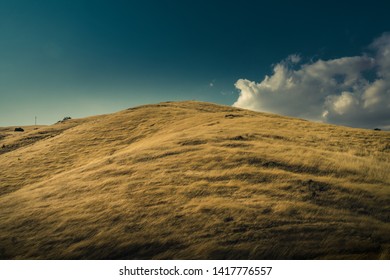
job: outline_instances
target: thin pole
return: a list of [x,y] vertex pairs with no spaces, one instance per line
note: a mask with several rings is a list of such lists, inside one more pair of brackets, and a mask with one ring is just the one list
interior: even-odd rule
[[37,117],[35,115],[35,127],[37,124]]

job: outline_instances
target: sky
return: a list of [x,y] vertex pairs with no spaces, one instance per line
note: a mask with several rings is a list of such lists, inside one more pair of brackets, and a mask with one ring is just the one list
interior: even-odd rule
[[34,124],[35,115],[39,124],[51,124],[67,116],[75,118],[114,112],[138,105],[177,100],[199,100],[303,118],[311,120],[365,128],[390,127],[390,30],[390,2],[386,1],[269,1],[225,1],[199,0],[195,1],[67,0],[0,0],[0,126]]

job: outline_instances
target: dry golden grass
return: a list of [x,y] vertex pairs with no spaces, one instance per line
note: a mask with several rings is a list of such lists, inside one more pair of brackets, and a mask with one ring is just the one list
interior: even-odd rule
[[14,132],[12,128],[0,128],[0,258],[7,259],[353,259],[390,259],[390,132],[347,128],[199,102],[167,102],[159,104],[138,107],[112,114],[68,121],[50,126],[27,127],[25,132]]

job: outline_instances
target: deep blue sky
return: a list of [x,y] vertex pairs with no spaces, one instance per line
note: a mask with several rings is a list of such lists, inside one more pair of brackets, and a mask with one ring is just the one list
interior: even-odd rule
[[233,84],[240,78],[261,81],[271,70],[271,66],[290,55],[296,53],[307,59],[328,59],[346,56],[360,55],[372,41],[386,31],[390,31],[390,1],[367,1],[363,3],[335,1],[201,1],[122,1],[116,0],[88,1],[0,0],[0,126],[33,124],[36,115],[40,124],[51,124],[66,116],[78,117],[111,112],[141,104],[172,100],[188,100],[193,99],[232,105],[239,95]]

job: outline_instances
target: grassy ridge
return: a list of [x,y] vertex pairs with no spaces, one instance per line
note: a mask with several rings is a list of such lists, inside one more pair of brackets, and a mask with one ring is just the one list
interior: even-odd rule
[[130,109],[113,114],[69,121],[45,127],[28,127],[24,133],[13,132],[11,128],[0,128],[0,257],[22,259],[145,259],[153,258],[160,259],[264,259],[315,259],[390,259],[390,133],[341,127],[199,102],[169,102]]

